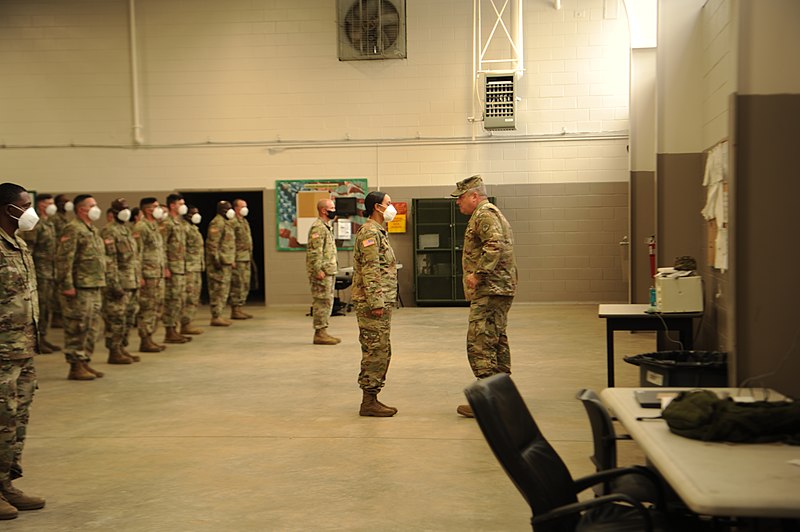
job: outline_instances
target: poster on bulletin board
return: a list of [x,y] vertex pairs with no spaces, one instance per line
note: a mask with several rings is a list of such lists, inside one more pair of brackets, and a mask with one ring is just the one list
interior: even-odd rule
[[387,229],[389,233],[407,233],[407,220],[408,206],[407,202],[392,202],[398,212],[395,217],[391,222],[387,222]]
[[305,235],[300,235],[301,230],[307,232],[316,215],[316,201],[329,195],[335,200],[339,198],[355,198],[346,204],[354,204],[353,214],[347,217],[351,223],[351,236],[345,240],[337,240],[337,248],[342,249],[352,249],[357,231],[366,220],[364,213],[364,199],[368,191],[368,183],[366,179],[321,179],[311,180],[276,180],[276,201],[277,239],[276,250],[281,251],[305,251]]

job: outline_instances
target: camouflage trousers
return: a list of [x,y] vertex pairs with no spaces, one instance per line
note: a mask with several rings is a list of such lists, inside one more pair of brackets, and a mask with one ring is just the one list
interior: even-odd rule
[[99,332],[101,320],[101,313],[102,299],[101,288],[77,288],[75,297],[67,297],[62,294],[60,298],[62,306],[63,319],[64,323],[65,357],[68,363],[72,363],[80,361],[90,361]]
[[54,303],[57,299],[56,294],[56,285],[54,280],[37,276],[37,288],[39,300],[39,315],[38,326],[40,338],[45,338],[49,329],[51,316],[52,316]]
[[358,382],[360,388],[366,392],[377,394],[384,385],[391,357],[390,331],[391,325],[391,318],[393,307],[389,305],[385,306],[381,317],[377,317],[371,314],[371,309],[366,302],[360,301],[355,303],[356,314],[359,328],[359,340],[361,345],[362,357]]
[[220,269],[212,266],[207,268],[207,279],[212,318],[217,318],[221,317],[229,296],[231,281],[231,273],[232,269],[231,265],[222,265]]
[[143,338],[148,337],[153,335],[157,329],[163,311],[164,303],[164,285],[163,278],[144,278],[145,284],[139,289],[139,310],[137,321],[139,336]]
[[186,280],[185,295],[181,318],[181,324],[189,324],[194,318],[199,305],[202,288],[202,272],[186,272],[185,276]]
[[331,314],[334,297],[334,290],[335,276],[327,275],[324,279],[320,280],[315,278],[310,279],[312,298],[312,307],[313,325],[315,330],[324,329],[328,327],[328,320]]
[[115,296],[108,290],[103,289],[102,313],[105,327],[106,346],[110,349],[123,347],[127,346],[129,333],[135,322],[138,311],[138,295],[136,289],[126,289],[122,296]]
[[243,306],[246,302],[250,290],[251,274],[251,266],[249,261],[236,261],[236,268],[232,270],[231,275],[230,301],[232,306]]
[[185,298],[186,282],[185,274],[177,274],[173,273],[170,277],[165,279],[164,311],[163,312],[163,323],[165,327],[176,327],[180,325],[181,317]]
[[513,300],[513,296],[484,296],[471,301],[469,317],[469,323],[466,342],[468,359],[474,375],[478,378],[485,378],[498,373],[511,373],[510,349],[506,333],[507,321],[507,315]]
[[20,463],[28,424],[30,407],[37,387],[37,380],[33,357],[22,359],[0,359],[0,482],[20,477],[22,471]]

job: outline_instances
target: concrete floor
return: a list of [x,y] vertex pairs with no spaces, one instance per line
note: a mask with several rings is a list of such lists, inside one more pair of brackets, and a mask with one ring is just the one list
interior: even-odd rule
[[[18,519],[1,523],[4,531],[114,530],[119,531],[315,530],[529,530],[529,509],[493,457],[474,421],[454,413],[472,376],[464,354],[467,308],[402,308],[393,317],[393,360],[381,401],[400,409],[394,418],[362,418],[357,415],[360,393],[355,382],[360,358],[355,315],[332,318],[330,332],[344,339],[338,346],[312,346],[311,320],[300,307],[249,307],[256,319],[235,322],[231,328],[211,328],[187,345],[171,346],[162,354],[142,354],[142,362],[131,366],[109,366],[100,342],[93,366],[106,372],[105,378],[90,382],[66,381],[67,366],[61,353],[37,357],[40,390],[34,402],[24,460],[25,477],[15,485],[48,500],[43,511],[22,512]],[[510,313],[509,334],[515,380],[545,434],[576,476],[592,472],[589,422],[574,394],[581,386],[601,390],[606,383],[604,322],[596,317],[596,305],[515,305]],[[617,385],[637,385],[639,369],[622,362],[622,355],[654,350],[654,335],[617,333]],[[622,443],[621,463],[643,460],[634,443]],[[53,330],[49,341],[62,344],[61,330]]]

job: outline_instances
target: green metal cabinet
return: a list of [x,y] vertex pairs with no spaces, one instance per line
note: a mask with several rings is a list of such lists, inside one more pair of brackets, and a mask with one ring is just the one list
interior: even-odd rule
[[414,238],[414,263],[415,297],[416,304],[420,306],[459,306],[466,305],[462,283],[461,256],[465,231],[470,217],[460,214],[455,199],[414,199],[412,203],[412,214]]

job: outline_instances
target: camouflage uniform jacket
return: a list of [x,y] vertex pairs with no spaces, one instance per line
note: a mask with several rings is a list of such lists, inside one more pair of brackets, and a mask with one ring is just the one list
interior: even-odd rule
[[18,236],[10,236],[0,228],[0,361],[5,360],[30,358],[37,352],[38,320],[38,300],[35,268],[33,259],[23,239]]
[[58,239],[62,234],[64,229],[70,222],[70,218],[67,213],[57,212],[52,218],[52,222],[54,226],[56,235]]
[[130,290],[139,288],[139,282],[142,277],[137,243],[128,224],[111,221],[100,231],[105,243],[109,261],[114,264],[107,270],[106,279],[108,288],[116,292],[125,289]]
[[170,216],[163,223],[161,228],[166,254],[166,266],[173,274],[185,274],[186,248],[186,228],[181,217],[174,218]]
[[309,230],[306,254],[306,267],[309,278],[315,278],[318,272],[323,271],[326,275],[331,276],[335,274],[337,270],[337,251],[334,237],[331,225],[317,218],[313,223]]
[[23,238],[32,252],[36,270],[36,274],[39,278],[52,280],[55,279],[56,230],[53,222],[49,219],[41,219],[32,231],[18,232],[19,236]]
[[200,272],[205,271],[204,243],[202,235],[196,225],[188,223],[186,239],[186,272]]
[[101,237],[97,228],[92,225],[88,225],[79,219],[75,219],[66,225],[57,245],[56,260],[56,280],[60,291],[69,290],[75,288],[97,288],[106,286],[106,275],[107,257],[105,243]]
[[471,216],[466,229],[462,259],[463,278],[472,273],[478,275],[479,283],[474,290],[468,287],[465,279],[463,284],[465,295],[468,300],[489,295],[514,296],[517,284],[517,271],[513,249],[513,235],[510,225],[498,208],[486,200],[482,200]]
[[397,291],[397,267],[395,255],[389,241],[386,228],[369,218],[356,234],[354,254],[354,272],[352,292],[352,301],[366,301],[371,309],[376,309],[395,303]]
[[133,236],[137,243],[141,265],[142,276],[146,279],[163,278],[164,274],[165,258],[163,239],[156,222],[152,222],[146,219],[142,219],[134,225]]
[[223,265],[232,265],[236,259],[236,247],[234,229],[231,223],[226,218],[221,215],[217,214],[208,226],[208,234],[206,240],[206,262],[207,266],[213,266],[218,269]]
[[236,261],[250,262],[252,255],[253,244],[251,230],[249,223],[246,218],[236,216],[231,222],[234,229],[236,244]]

